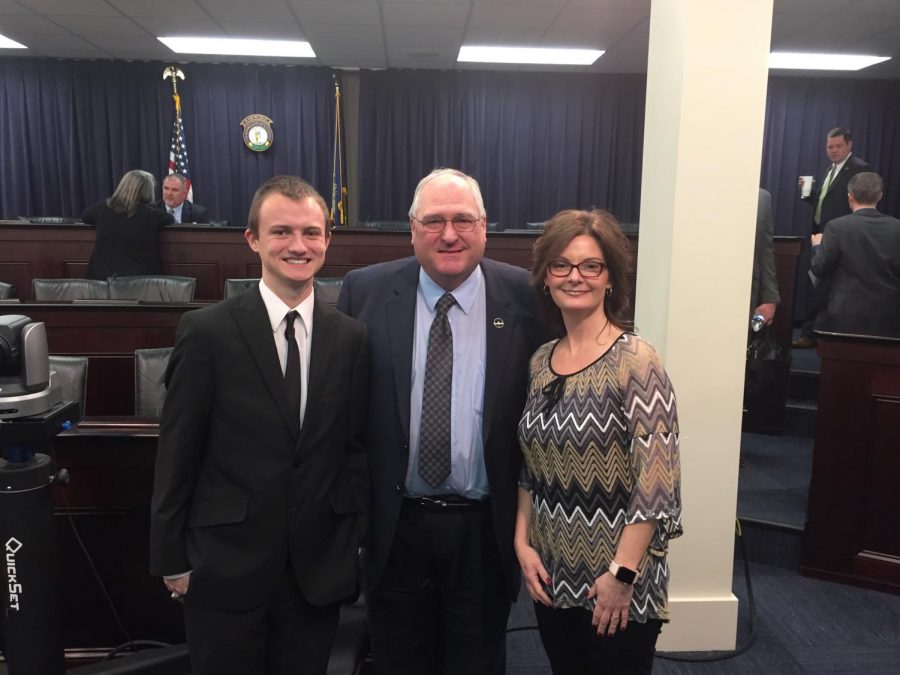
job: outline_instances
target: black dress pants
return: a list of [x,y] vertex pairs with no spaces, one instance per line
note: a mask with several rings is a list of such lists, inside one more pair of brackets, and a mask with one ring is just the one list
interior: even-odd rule
[[660,633],[662,624],[661,620],[650,620],[645,623],[629,621],[624,631],[618,631],[612,636],[597,636],[596,628],[591,625],[591,612],[583,608],[552,609],[540,603],[534,603],[541,638],[555,675],[644,675],[652,672],[656,641]]
[[511,603],[499,556],[489,503],[438,510],[429,509],[410,499],[405,499],[387,566],[377,588],[370,590],[367,599],[376,669],[380,675],[492,675],[505,673],[505,631]]
[[300,592],[293,569],[287,568],[270,597],[262,598],[260,606],[245,612],[233,612],[185,606],[185,620],[192,675],[325,675],[339,616],[339,603],[320,607],[309,604]]

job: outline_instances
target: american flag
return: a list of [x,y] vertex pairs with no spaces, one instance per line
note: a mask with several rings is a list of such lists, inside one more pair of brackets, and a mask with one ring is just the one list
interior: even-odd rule
[[176,113],[172,135],[168,164],[168,174],[177,173],[184,175],[187,181],[188,192],[187,201],[193,201],[192,184],[189,167],[184,129],[181,112],[180,96],[176,93],[173,96]]

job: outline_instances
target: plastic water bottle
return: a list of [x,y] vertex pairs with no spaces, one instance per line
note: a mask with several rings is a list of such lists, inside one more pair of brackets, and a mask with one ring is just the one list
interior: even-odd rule
[[751,328],[753,332],[758,332],[764,327],[765,323],[765,317],[760,314],[754,314],[751,318]]

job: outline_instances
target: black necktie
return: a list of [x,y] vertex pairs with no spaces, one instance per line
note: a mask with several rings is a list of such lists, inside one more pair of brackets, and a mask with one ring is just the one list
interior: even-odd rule
[[451,404],[453,358],[453,336],[447,313],[455,303],[453,295],[446,292],[438,301],[435,315],[429,333],[424,379],[419,444],[419,475],[433,487],[439,486],[450,473]]
[[301,387],[300,356],[294,329],[294,322],[299,313],[295,311],[289,311],[286,316],[285,338],[287,342],[287,355],[284,379],[287,401],[299,420],[300,413]]

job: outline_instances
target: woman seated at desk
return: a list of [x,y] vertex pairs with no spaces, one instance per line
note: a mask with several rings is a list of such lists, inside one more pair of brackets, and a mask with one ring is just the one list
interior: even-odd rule
[[96,225],[96,238],[87,273],[86,278],[104,280],[111,276],[156,275],[161,274],[161,266],[158,237],[159,229],[174,222],[172,216],[151,206],[155,199],[156,182],[152,174],[141,170],[131,170],[123,176],[112,196],[86,209],[82,215],[83,222]]

